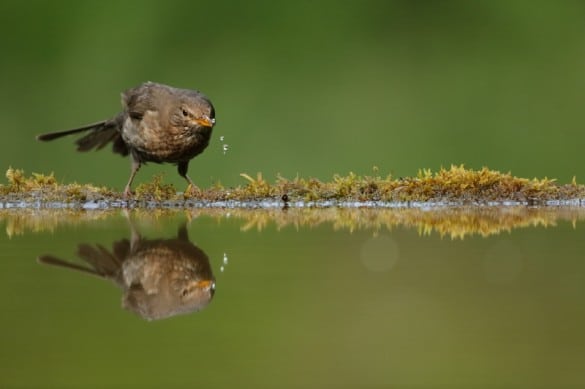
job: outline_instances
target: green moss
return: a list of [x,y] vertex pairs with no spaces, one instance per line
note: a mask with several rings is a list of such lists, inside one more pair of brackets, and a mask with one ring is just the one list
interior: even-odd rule
[[135,198],[142,200],[148,200],[161,201],[173,199],[177,194],[176,190],[172,184],[167,184],[163,183],[163,176],[159,174],[154,176],[151,182],[138,185],[135,192]]
[[[380,177],[376,167],[373,176],[361,176],[351,172],[346,175],[335,175],[329,183],[312,178],[296,177],[290,180],[279,175],[273,184],[269,182],[258,172],[255,177],[242,173],[243,185],[232,188],[225,188],[219,183],[207,189],[192,188],[184,193],[177,193],[173,185],[164,183],[161,175],[154,176],[151,182],[137,186],[133,199],[140,201],[183,201],[187,199],[202,201],[223,201],[227,200],[254,201],[269,199],[283,199],[287,202],[337,200],[341,201],[428,202],[454,202],[462,204],[482,202],[493,202],[512,201],[539,204],[552,200],[585,199],[585,186],[578,184],[574,178],[570,184],[559,185],[554,179],[530,179],[514,177],[509,173],[503,173],[485,168],[478,170],[467,169],[463,166],[453,166],[433,172],[429,169],[421,169],[416,176],[396,179],[390,176]],[[9,168],[6,174],[8,183],[0,186],[0,193],[4,200],[79,202],[97,200],[119,200],[123,198],[122,194],[109,189],[88,184],[59,184],[53,174],[47,175],[34,173],[27,177],[22,170]]]
[[60,202],[67,203],[85,201],[89,199],[107,198],[111,198],[115,196],[114,192],[104,187],[98,187],[88,184],[80,184],[76,183],[66,184],[62,184],[58,183],[53,174],[47,175],[35,173],[27,177],[22,169],[14,169],[11,167],[6,171],[7,185],[0,185],[0,193],[4,198],[0,200],[9,201],[22,201],[26,202],[31,201]]
[[[485,168],[478,170],[467,169],[462,166],[452,166],[448,169],[442,168],[436,172],[426,169],[420,170],[416,177],[395,179],[390,176],[383,178],[379,176],[359,176],[352,172],[344,176],[336,174],[331,182],[322,182],[318,180],[297,178],[289,180],[279,176],[274,185],[267,183],[260,173],[255,179],[246,174],[241,175],[249,182],[246,186],[236,188],[237,198],[250,199],[287,195],[290,200],[302,200],[309,201],[334,199],[348,201],[376,201],[399,202],[418,201],[481,202],[498,201],[543,202],[549,200],[566,200],[585,197],[585,187],[574,182],[566,185],[558,185],[554,179],[528,179],[515,177],[508,173],[503,173]],[[212,199],[214,193],[208,193]]]

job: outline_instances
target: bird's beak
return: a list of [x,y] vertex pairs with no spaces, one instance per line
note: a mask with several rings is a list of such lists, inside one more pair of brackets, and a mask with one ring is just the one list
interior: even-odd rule
[[206,115],[204,115],[200,118],[195,119],[195,122],[200,125],[204,127],[213,127],[215,123],[215,119],[214,118],[210,118]]
[[198,289],[215,289],[215,282],[211,280],[202,280],[200,281],[196,281],[192,283],[192,287],[193,286]]

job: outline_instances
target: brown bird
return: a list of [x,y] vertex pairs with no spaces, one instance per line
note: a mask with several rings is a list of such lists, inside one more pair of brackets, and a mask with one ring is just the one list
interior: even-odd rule
[[99,150],[111,142],[113,151],[124,156],[130,154],[132,161],[130,177],[124,191],[124,197],[132,195],[131,186],[135,176],[140,167],[147,162],[164,163],[172,163],[177,165],[179,175],[187,180],[192,191],[196,191],[196,186],[187,174],[189,161],[202,152],[208,145],[215,122],[215,110],[210,100],[198,91],[177,88],[152,82],[147,82],[122,92],[122,101],[123,111],[113,118],[70,130],[48,133],[37,136],[37,140],[48,141],[72,134],[90,131],[75,142],[79,151]]

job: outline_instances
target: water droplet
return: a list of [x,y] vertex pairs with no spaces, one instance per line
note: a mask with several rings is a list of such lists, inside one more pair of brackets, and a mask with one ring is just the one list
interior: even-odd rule
[[222,142],[222,151],[225,156],[229,148],[229,145],[224,143],[223,143],[225,139],[225,136],[221,135],[219,138],[220,142]]
[[228,263],[228,258],[226,253],[224,253],[223,258],[223,262],[226,266]]

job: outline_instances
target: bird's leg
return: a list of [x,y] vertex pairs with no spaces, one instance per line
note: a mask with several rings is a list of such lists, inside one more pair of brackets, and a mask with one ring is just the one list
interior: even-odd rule
[[185,223],[184,221],[179,227],[177,237],[180,240],[186,242],[190,242],[188,234],[187,225],[186,221]]
[[130,197],[132,196],[131,185],[141,165],[140,161],[132,155],[131,175],[125,188],[123,194],[124,198]]
[[179,162],[178,165],[178,172],[180,176],[186,179],[189,184],[188,189],[187,187],[186,193],[188,193],[191,195],[196,195],[200,193],[199,189],[193,182],[187,174],[188,168],[188,161],[184,162]]

